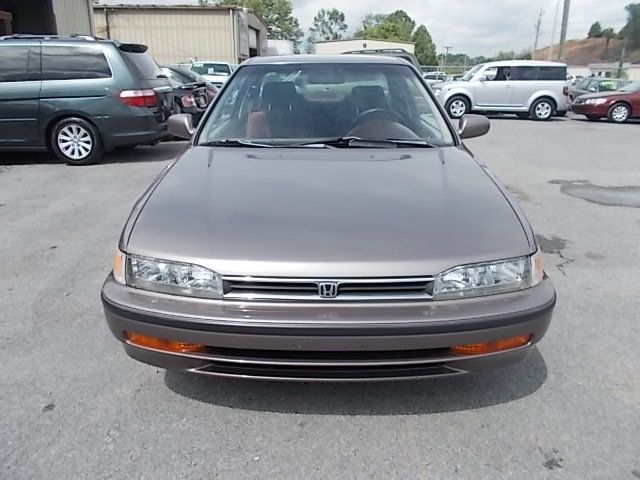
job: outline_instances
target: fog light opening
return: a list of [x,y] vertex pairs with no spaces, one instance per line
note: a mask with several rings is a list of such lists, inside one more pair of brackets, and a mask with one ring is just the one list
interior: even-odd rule
[[206,347],[204,345],[188,343],[172,340],[167,340],[154,337],[138,333],[130,332],[125,332],[125,336],[128,342],[133,345],[145,348],[149,348],[159,350],[178,353],[185,353],[200,352],[204,351]]
[[532,334],[527,335],[522,335],[490,342],[462,345],[450,347],[451,353],[462,355],[477,355],[498,352],[517,348],[528,344],[531,340]]

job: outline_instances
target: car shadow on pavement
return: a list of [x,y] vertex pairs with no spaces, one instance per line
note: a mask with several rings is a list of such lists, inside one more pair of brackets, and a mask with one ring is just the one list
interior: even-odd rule
[[536,347],[526,360],[516,365],[479,374],[401,382],[339,383],[298,383],[258,381],[209,377],[177,371],[166,371],[165,383],[169,389],[180,395],[209,404],[237,409],[283,413],[333,415],[392,415],[425,414],[471,410],[510,402],[530,395],[540,388],[547,377],[547,369],[543,357]]
[[[96,163],[96,165],[106,164],[123,163],[152,162],[172,160],[188,146],[188,142],[183,141],[177,142],[163,142],[155,146],[139,146],[135,148],[126,148],[114,150],[105,154],[103,158]],[[0,165],[19,165],[42,164],[57,164],[64,165],[64,163],[56,158],[52,153],[46,152],[15,152],[5,151],[0,153]]]

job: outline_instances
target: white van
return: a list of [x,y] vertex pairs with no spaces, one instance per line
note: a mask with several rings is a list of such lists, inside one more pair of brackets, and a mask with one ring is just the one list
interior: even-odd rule
[[460,81],[437,84],[431,87],[450,117],[456,119],[469,112],[515,113],[519,118],[532,118],[536,120],[547,120],[554,115],[563,117],[570,108],[569,87],[567,79],[567,66],[563,63],[541,61],[516,60],[512,61],[502,61],[479,64],[467,72]]

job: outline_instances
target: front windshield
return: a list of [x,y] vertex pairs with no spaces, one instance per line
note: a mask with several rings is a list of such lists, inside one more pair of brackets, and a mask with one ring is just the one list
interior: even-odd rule
[[228,64],[219,63],[201,62],[197,62],[192,65],[192,70],[199,74],[204,75],[227,75],[227,76],[231,74],[231,70]]
[[470,81],[473,76],[485,65],[483,64],[479,64],[474,67],[463,75],[460,80],[463,81]]
[[628,92],[640,92],[640,81],[635,81],[630,83],[619,89],[619,91]]
[[413,140],[427,142],[432,145],[451,145],[454,139],[445,121],[425,86],[410,66],[391,64],[337,64],[252,65],[241,66],[224,90],[207,119],[198,140],[199,144],[232,140],[246,140],[275,145],[298,145],[329,138],[355,137],[370,140]]

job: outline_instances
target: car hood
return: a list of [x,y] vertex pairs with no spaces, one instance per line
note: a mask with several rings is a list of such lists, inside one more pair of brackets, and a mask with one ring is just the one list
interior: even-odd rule
[[605,92],[593,93],[583,94],[576,98],[583,100],[598,98],[613,97],[617,97],[631,94],[629,92],[613,91],[609,91]]
[[227,275],[282,276],[323,278],[408,276],[434,274],[460,264],[514,257],[531,253],[531,247],[520,219],[502,192],[485,171],[468,153],[455,147],[436,149],[279,149],[194,147],[186,151],[158,184],[137,217],[126,246],[128,253],[200,264]]

